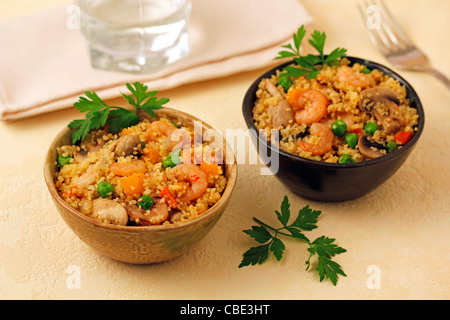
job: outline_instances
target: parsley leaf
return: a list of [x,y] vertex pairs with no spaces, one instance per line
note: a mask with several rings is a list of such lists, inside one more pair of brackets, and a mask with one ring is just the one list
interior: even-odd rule
[[345,249],[333,243],[336,240],[323,236],[318,238],[308,245],[311,247],[307,250],[311,253],[306,263],[307,267],[306,270],[308,270],[311,265],[310,260],[314,255],[318,256],[317,270],[321,281],[325,278],[328,278],[335,286],[338,279],[338,275],[346,276],[342,269],[340,265],[330,259],[337,254],[346,252]]
[[82,113],[86,113],[85,119],[74,120],[67,126],[73,130],[71,136],[73,144],[84,139],[89,132],[103,127],[108,127],[108,131],[114,134],[119,132],[123,129],[137,124],[140,120],[137,114],[137,110],[141,109],[153,117],[157,117],[153,110],[161,109],[163,105],[169,102],[169,98],[163,98],[159,99],[156,97],[157,91],[148,91],[148,86],[138,82],[131,84],[125,84],[132,95],[122,94],[129,104],[134,107],[130,110],[125,108],[114,106],[109,106],[94,92],[85,92],[85,97],[80,97],[78,102],[74,103],[74,107]]
[[280,55],[274,59],[280,59],[300,56],[300,46],[303,39],[306,34],[306,31],[303,25],[298,29],[297,33],[294,33],[293,36],[294,44],[295,48],[293,48],[291,44],[284,45],[281,47],[288,49],[288,51],[285,50],[278,53]]
[[324,65],[334,66],[339,64],[339,59],[346,56],[347,50],[342,48],[338,48],[334,50],[328,55],[325,58],[324,51],[326,36],[325,32],[321,32],[316,30],[311,33],[311,37],[308,41],[311,45],[318,53],[318,55],[309,54],[303,57],[300,52],[301,43],[306,34],[306,31],[303,24],[293,36],[294,47],[292,44],[283,45],[282,48],[288,49],[279,52],[275,60],[278,59],[291,58],[295,61],[295,65],[288,66],[284,68],[285,73],[283,73],[284,76],[297,77],[304,76],[308,79],[312,79],[317,77]]
[[244,266],[260,264],[266,261],[268,258],[269,249],[270,243],[268,244],[262,245],[255,247],[250,248],[247,252],[244,253],[244,258],[239,267],[240,268]]
[[275,210],[276,213],[279,221],[283,224],[282,225],[286,227],[286,225],[290,217],[290,205],[288,200],[287,197],[285,197],[282,202],[281,207],[281,213]]
[[73,131],[71,136],[73,144],[75,144],[78,140],[82,140],[88,134],[91,129],[90,124],[90,120],[86,115],[86,120],[74,120],[67,126],[72,129],[77,129]]
[[75,103],[74,106],[76,108],[81,112],[96,111],[100,111],[103,107],[108,107],[98,96],[95,92],[90,92],[86,91],[85,93],[86,97],[80,97],[78,102]]
[[244,233],[246,233],[260,243],[265,243],[269,241],[272,237],[270,233],[271,232],[268,232],[266,228],[261,226],[253,226],[252,229],[246,230],[244,230]]
[[299,213],[296,219],[293,223],[294,226],[298,227],[298,228],[306,231],[310,231],[318,227],[316,225],[318,218],[321,213],[321,211],[319,211],[313,210],[309,208],[309,204],[299,211]]
[[323,50],[326,38],[326,35],[323,31],[322,33],[319,31],[316,30],[312,32],[311,37],[313,39],[309,39],[308,42],[317,50],[320,55],[320,57],[323,61]]
[[109,114],[109,108],[98,96],[95,92],[85,92],[86,97],[80,97],[78,102],[74,103],[74,107],[82,113],[87,112],[85,120],[74,120],[67,126],[72,129],[76,129],[72,134],[72,142],[75,144],[78,140],[82,140],[91,130],[97,129],[105,125]]
[[271,244],[270,249],[278,261],[281,260],[282,257],[285,249],[285,245],[284,244],[280,239],[276,238],[274,238]]
[[302,231],[310,231],[317,228],[317,221],[322,211],[311,210],[308,205],[299,210],[298,214],[292,223],[289,223],[291,214],[290,211],[290,204],[286,195],[283,200],[279,211],[275,210],[276,216],[282,227],[276,228],[270,226],[255,218],[252,219],[259,224],[243,231],[260,244],[259,246],[252,247],[244,253],[239,268],[251,265],[261,264],[267,260],[271,252],[277,261],[281,260],[285,251],[285,245],[279,237],[281,235],[301,240],[309,245],[308,251],[310,254],[306,262],[307,270],[311,267],[311,258],[317,256],[318,261],[316,268],[321,282],[325,279],[329,279],[336,286],[339,275],[346,276],[339,264],[331,259],[336,255],[347,251],[345,249],[335,244],[335,239],[322,236],[312,242],[304,235]]
[[325,58],[324,63],[330,65],[330,66],[339,65],[339,58],[344,57],[346,54],[347,50],[342,48],[337,48],[334,50]]
[[153,91],[147,92],[148,86],[138,82],[131,84],[127,83],[127,87],[134,96],[122,94],[130,104],[134,106],[138,109],[142,109],[152,116],[154,117],[156,116],[153,110],[161,109],[163,105],[169,102],[169,98],[163,98],[159,99],[156,97],[157,91]]
[[136,112],[137,111],[132,112],[128,110],[121,108],[117,108],[119,109],[112,110],[110,113],[111,116],[107,123],[108,127],[108,131],[114,134],[119,133],[122,129],[138,124],[140,120]]

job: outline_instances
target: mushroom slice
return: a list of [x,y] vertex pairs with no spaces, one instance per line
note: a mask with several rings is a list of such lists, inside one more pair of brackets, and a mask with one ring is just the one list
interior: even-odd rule
[[83,140],[80,145],[81,145],[82,149],[84,149],[88,152],[96,152],[100,150],[105,143],[105,139],[104,141],[103,138],[104,132],[100,131],[96,132],[87,134],[87,136]]
[[266,79],[265,84],[265,88],[270,94],[278,99],[278,105],[270,105],[267,110],[268,114],[272,116],[272,123],[275,127],[286,126],[290,125],[295,123],[295,117],[294,112],[291,106],[287,100],[283,98],[281,94],[278,90],[269,79]]
[[73,155],[74,159],[77,163],[81,163],[88,160],[88,152],[86,150],[82,149],[78,149],[73,152]]
[[361,92],[361,99],[359,105],[361,110],[372,113],[381,124],[385,132],[388,134],[399,131],[404,126],[404,120],[401,114],[398,106],[400,103],[400,99],[397,93],[392,89],[385,87],[374,87],[376,88],[367,89]]
[[173,223],[180,222],[182,217],[182,213],[181,212],[177,212],[173,214],[170,217],[170,222]]
[[128,221],[128,216],[127,212],[123,206],[116,202],[112,200],[108,199],[99,198],[92,201],[92,212],[91,217],[105,223],[123,226],[127,225]]
[[387,102],[393,102],[398,105],[400,104],[400,100],[397,93],[391,89],[386,87],[382,87],[378,86],[378,87],[367,89],[361,92],[361,100],[359,106],[363,111],[371,112],[373,107],[380,103],[383,104]]
[[80,163],[89,159],[89,153],[93,153],[98,152],[102,148],[105,143],[105,141],[101,138],[100,134],[96,133],[95,134],[89,133],[83,140],[80,144],[80,148],[74,151],[73,156],[76,162]]
[[141,141],[138,135],[134,134],[127,134],[118,139],[115,148],[115,154],[118,156],[128,156],[138,151],[139,148],[141,148]]
[[385,155],[380,151],[385,149],[383,145],[372,140],[370,135],[365,134],[360,137],[358,141],[358,148],[361,154],[366,157],[371,159],[379,157]]

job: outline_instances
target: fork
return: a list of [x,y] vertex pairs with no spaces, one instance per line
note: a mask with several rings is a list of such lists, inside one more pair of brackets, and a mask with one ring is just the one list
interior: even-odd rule
[[440,80],[450,89],[450,81],[445,75],[429,66],[428,59],[426,55],[418,48],[414,44],[405,34],[398,25],[383,1],[380,0],[381,6],[374,1],[367,1],[365,8],[360,4],[358,8],[366,24],[366,28],[373,43],[392,65],[400,69],[429,72]]

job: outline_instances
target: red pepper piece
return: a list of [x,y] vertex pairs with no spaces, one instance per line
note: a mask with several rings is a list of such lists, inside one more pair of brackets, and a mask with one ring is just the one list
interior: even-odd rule
[[394,140],[397,144],[404,145],[411,139],[413,135],[412,132],[408,131],[399,131],[401,132],[397,132],[394,137]]
[[170,191],[168,187],[166,187],[160,192],[160,196],[165,198],[167,202],[172,208],[176,208],[178,204],[175,198]]
[[350,133],[354,133],[358,135],[363,135],[364,133],[362,129],[361,128],[357,128],[352,130],[351,129]]

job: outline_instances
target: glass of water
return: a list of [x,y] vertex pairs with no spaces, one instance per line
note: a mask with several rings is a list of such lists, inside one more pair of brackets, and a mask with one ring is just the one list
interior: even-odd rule
[[97,69],[137,73],[150,73],[184,57],[189,51],[188,26],[191,10],[191,0],[75,0],[75,4],[80,7],[81,29],[89,43],[92,66]]

